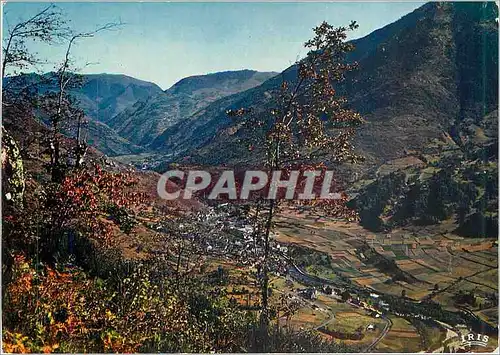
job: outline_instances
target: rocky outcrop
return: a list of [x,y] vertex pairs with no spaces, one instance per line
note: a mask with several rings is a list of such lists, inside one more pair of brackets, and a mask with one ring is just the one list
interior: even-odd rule
[[2,178],[2,202],[4,207],[22,208],[23,204],[23,198],[25,186],[23,163],[18,146],[14,139],[6,130],[2,125],[2,132],[1,141],[2,145],[1,150]]

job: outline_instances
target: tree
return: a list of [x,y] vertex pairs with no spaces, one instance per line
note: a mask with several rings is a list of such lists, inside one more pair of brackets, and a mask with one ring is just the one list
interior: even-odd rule
[[350,293],[346,290],[341,293],[341,297],[343,302],[347,302],[351,297]]
[[82,164],[82,160],[87,149],[87,145],[84,139],[82,139],[82,126],[84,122],[84,112],[78,106],[74,97],[66,92],[72,87],[81,85],[81,76],[77,75],[72,65],[71,51],[76,42],[81,39],[94,37],[97,33],[114,28],[120,25],[119,23],[109,23],[89,32],[83,32],[74,34],[70,37],[64,57],[55,74],[55,78],[56,90],[47,94],[44,100],[44,107],[50,118],[51,130],[51,135],[49,143],[51,159],[50,167],[51,171],[51,177],[53,182],[61,182],[64,177],[64,165],[61,159],[60,137],[63,123],[71,121],[76,123],[76,146],[74,149],[74,164],[77,169]]
[[[87,145],[83,136],[84,113],[78,106],[75,98],[67,93],[70,88],[81,85],[81,77],[76,74],[77,70],[73,65],[70,54],[74,45],[81,39],[94,37],[97,33],[117,27],[122,23],[109,23],[89,32],[75,33],[68,28],[59,9],[53,5],[49,5],[31,18],[18,23],[7,31],[7,35],[3,48],[2,77],[5,78],[8,69],[12,74],[4,87],[2,94],[3,101],[2,110],[14,120],[34,121],[33,107],[40,102],[45,114],[49,118],[51,133],[47,143],[51,158],[50,169],[52,182],[61,182],[64,177],[65,163],[62,162],[60,137],[61,133],[68,133],[68,127],[62,127],[71,123],[75,125],[74,134],[76,141],[76,145],[71,153],[74,159],[74,167],[80,167],[87,149]],[[16,77],[13,75],[22,74],[22,70],[27,69],[46,62],[37,57],[35,53],[28,50],[28,43],[37,41],[49,44],[56,42],[67,41],[67,48],[62,62],[58,65],[54,74],[38,76],[34,80],[32,75],[20,75]],[[40,99],[37,90],[42,83],[56,86],[55,90],[50,91]],[[27,143],[32,143],[33,133]]]
[[[266,111],[264,115],[252,115],[256,111],[252,109],[229,110],[228,114],[233,117],[252,116],[245,124],[256,127],[264,127],[263,138],[259,146],[253,137],[251,147],[260,148],[265,155],[264,166],[271,171],[281,170],[286,172],[297,168],[307,170],[326,167],[323,163],[325,156],[329,158],[331,164],[339,164],[347,161],[356,162],[359,157],[355,155],[351,141],[357,127],[363,122],[361,116],[347,107],[347,99],[339,94],[337,85],[345,80],[345,74],[357,68],[357,63],[346,63],[346,54],[354,49],[354,44],[346,42],[347,32],[358,28],[354,21],[347,27],[336,28],[324,22],[314,29],[315,36],[304,44],[309,51],[305,59],[299,61],[296,65],[297,77],[289,81],[283,80],[280,90],[274,94],[275,105]],[[271,244],[270,238],[274,216],[278,207],[278,199],[269,199],[265,210],[257,206],[257,211],[264,212],[262,224],[256,229],[256,238],[263,241],[264,252],[262,257],[261,288],[262,306],[261,321],[263,332],[267,334],[267,326],[269,322],[268,287],[269,279]],[[343,200],[328,204],[328,213],[346,216],[347,210]],[[257,205],[264,203],[262,198],[257,198]]]
[[35,68],[38,64],[42,64],[47,62],[37,57],[35,53],[29,51],[28,44],[32,42],[41,42],[49,45],[66,39],[70,32],[60,11],[55,5],[49,5],[30,18],[19,22],[13,26],[6,26],[6,33],[3,44],[2,78],[3,83],[2,94],[2,111],[3,121],[6,126],[25,127],[23,134],[18,138],[20,145],[21,154],[25,153],[28,148],[36,139],[36,135],[40,128],[36,123],[34,116],[33,108],[37,103],[37,93],[40,82],[31,80],[33,76],[27,75],[22,75],[24,70]]
[[37,41],[51,44],[61,39],[67,38],[70,32],[60,11],[55,5],[51,4],[27,20],[19,22],[11,28],[8,28],[3,47],[2,77],[6,77],[6,70],[10,68],[15,76],[21,70],[26,69],[44,62],[35,56],[35,53],[30,52],[27,47],[27,43],[33,41]]
[[[211,254],[208,246],[212,243],[216,243],[220,232],[219,225],[214,221],[214,217],[203,213],[192,213],[191,215],[173,220],[167,219],[160,221],[156,226],[156,230],[162,232],[163,236],[162,241],[172,257],[173,261],[173,285],[177,291],[188,282],[190,277],[202,268],[207,267],[204,263],[207,256]],[[222,275],[218,280],[224,279]]]

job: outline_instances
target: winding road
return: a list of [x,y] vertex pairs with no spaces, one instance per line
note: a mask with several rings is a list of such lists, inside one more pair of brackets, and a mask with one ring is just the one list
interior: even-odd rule
[[[386,323],[384,328],[378,337],[372,341],[372,343],[365,348],[364,352],[368,352],[375,348],[378,344],[387,334],[390,330],[393,324],[389,318],[385,316],[380,316]],[[302,270],[296,265],[292,263],[293,270],[299,274],[304,278],[308,279],[316,283],[318,282],[318,280],[324,281],[325,284],[333,284],[332,280],[326,280],[319,277],[310,275],[306,271]],[[324,326],[332,322],[335,318],[333,314],[332,314],[330,319],[329,319],[313,329],[317,329],[316,330],[323,326]],[[363,308],[352,303],[348,303],[357,308]]]
[[386,320],[386,324],[383,330],[379,336],[363,351],[365,352],[369,352],[378,345],[378,344],[387,334],[390,330],[392,326],[392,321],[388,318],[383,316],[380,318]]

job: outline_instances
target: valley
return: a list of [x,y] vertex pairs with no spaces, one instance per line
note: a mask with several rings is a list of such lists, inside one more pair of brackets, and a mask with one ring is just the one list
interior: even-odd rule
[[[304,54],[273,72],[258,64],[271,59],[274,47],[261,48],[260,59],[244,44],[255,36],[267,41],[270,35],[261,29],[232,25],[210,38],[208,26],[194,39],[189,37],[202,23],[185,27],[161,20],[135,23],[137,46],[147,45],[162,60],[137,50],[122,65],[113,48],[106,52],[118,65],[111,73],[94,74],[80,68],[75,44],[120,33],[120,39],[99,44],[119,49],[129,29],[121,21],[98,27],[95,32],[69,33],[57,6],[51,4],[7,32],[2,88],[2,351],[9,353],[320,353],[492,353],[499,347],[498,182],[498,5],[493,2],[429,2],[358,37],[359,23],[332,24],[320,20],[303,46]],[[36,68],[43,61],[30,41],[56,49],[59,41],[69,46],[60,66],[43,71]],[[167,8],[175,12],[187,4],[131,4],[137,15],[143,11],[153,18]],[[160,84],[175,77],[164,90],[159,84],[115,72],[127,68],[136,60],[141,77],[154,72]],[[223,71],[201,71],[179,79],[176,73],[206,62]],[[181,31],[182,35],[165,42],[141,29],[155,25],[158,33]],[[263,70],[243,69],[231,54],[235,51]],[[224,37],[243,36],[237,46],[224,48]],[[282,50],[303,38],[283,37]],[[205,13],[215,4],[203,4]]]
[[[461,336],[467,334],[472,323],[477,332],[487,332],[490,336],[491,346],[473,348],[476,353],[494,351],[497,341],[496,333],[498,313],[487,312],[497,312],[498,244],[495,239],[466,238],[443,233],[438,230],[426,231],[427,235],[416,236],[412,231],[396,231],[389,235],[375,234],[365,230],[356,223],[320,218],[290,209],[280,213],[276,221],[274,238],[276,242],[275,250],[284,260],[276,265],[270,282],[272,302],[279,306],[284,298],[290,302],[288,308],[282,309],[277,316],[276,325],[284,328],[291,327],[304,331],[316,330],[325,338],[344,342],[362,351],[406,352],[437,351],[445,346],[459,349]],[[234,260],[240,260],[242,251],[251,249],[250,244],[233,241],[234,249],[224,249],[225,258],[214,263],[229,271],[228,294],[245,308],[259,303],[258,291],[242,262],[234,264]],[[372,262],[369,252],[394,261],[394,269],[388,269]],[[251,221],[243,222],[239,219],[228,223],[238,230],[251,231]],[[458,296],[473,293],[473,303],[462,303]],[[400,272],[406,275],[407,281],[398,280]],[[475,319],[471,324],[468,314]],[[243,260],[251,256],[243,254]]]
[[[324,279],[335,286],[335,276],[343,277],[357,290],[365,294],[367,289],[373,293],[361,303],[366,314],[373,314],[372,308],[367,304],[376,305],[380,298],[386,295],[401,297],[403,289],[410,302],[434,300],[447,310],[458,312],[463,309],[455,303],[456,294],[462,291],[472,290],[478,298],[481,293],[488,300],[484,306],[479,304],[471,306],[478,317],[483,307],[489,308],[497,302],[493,300],[498,291],[497,285],[477,283],[478,278],[495,282],[498,278],[498,245],[495,245],[496,239],[487,239],[483,240],[460,238],[455,239],[450,235],[410,237],[410,231],[397,231],[387,235],[374,235],[365,230],[359,230],[359,226],[341,222],[317,222],[302,215],[285,215],[278,223],[289,226],[279,228],[276,239],[283,243],[295,243],[331,256],[331,270],[335,272],[333,278],[315,265],[308,265],[304,267],[313,275]],[[446,340],[438,334],[446,332],[445,328],[422,323],[416,329],[411,318],[397,318],[403,312],[398,311],[390,317],[392,323],[386,335],[380,339],[377,346],[371,346],[371,350],[409,352],[419,350],[422,344],[428,346],[427,351],[437,350]],[[391,281],[392,275],[368,263],[365,255],[359,252],[359,244],[367,244],[379,254],[395,261],[400,270],[407,272],[418,281],[410,283],[403,281]],[[429,333],[436,332],[443,343],[428,341]],[[372,320],[363,324],[364,332],[369,324],[380,325],[381,322],[372,316]],[[482,264],[485,257],[489,256],[492,264]],[[328,308],[345,316],[333,306]],[[494,329],[498,326],[497,322],[489,323]],[[390,309],[392,305],[388,302],[386,308]],[[355,313],[354,319],[360,319]],[[486,351],[477,348],[475,351]],[[383,309],[380,305],[376,308]]]

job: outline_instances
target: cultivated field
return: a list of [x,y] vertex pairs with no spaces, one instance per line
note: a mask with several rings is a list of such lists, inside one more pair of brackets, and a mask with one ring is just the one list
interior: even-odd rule
[[[498,324],[498,313],[497,306],[491,308],[491,298],[498,294],[498,248],[492,239],[481,239],[465,238],[446,232],[449,227],[444,223],[434,230],[430,227],[423,228],[420,234],[414,230],[397,230],[390,234],[377,234],[365,230],[355,223],[346,223],[308,215],[304,213],[298,214],[289,210],[282,213],[275,228],[276,238],[280,243],[299,245],[329,255],[332,269],[338,274],[349,279],[360,287],[366,287],[376,292],[400,296],[404,293],[407,297],[416,301],[430,298],[440,303],[445,310],[457,311],[456,297],[459,292],[469,292],[475,295],[476,304],[467,306],[479,317],[494,326]],[[374,350],[384,352],[419,352],[425,347],[429,349],[437,349],[444,339],[444,331],[440,328],[423,325],[419,331],[405,319],[394,317],[391,329],[377,345]],[[335,320],[327,324],[328,329],[352,331],[360,326],[365,326],[380,320],[363,314],[345,303],[333,301],[328,297],[321,297],[317,300],[323,302],[335,315]],[[359,250],[363,245],[372,247],[378,255],[395,262],[397,268],[409,277],[408,281],[392,280],[392,275],[374,265]],[[306,272],[328,279],[328,271],[311,265],[306,267]]]

